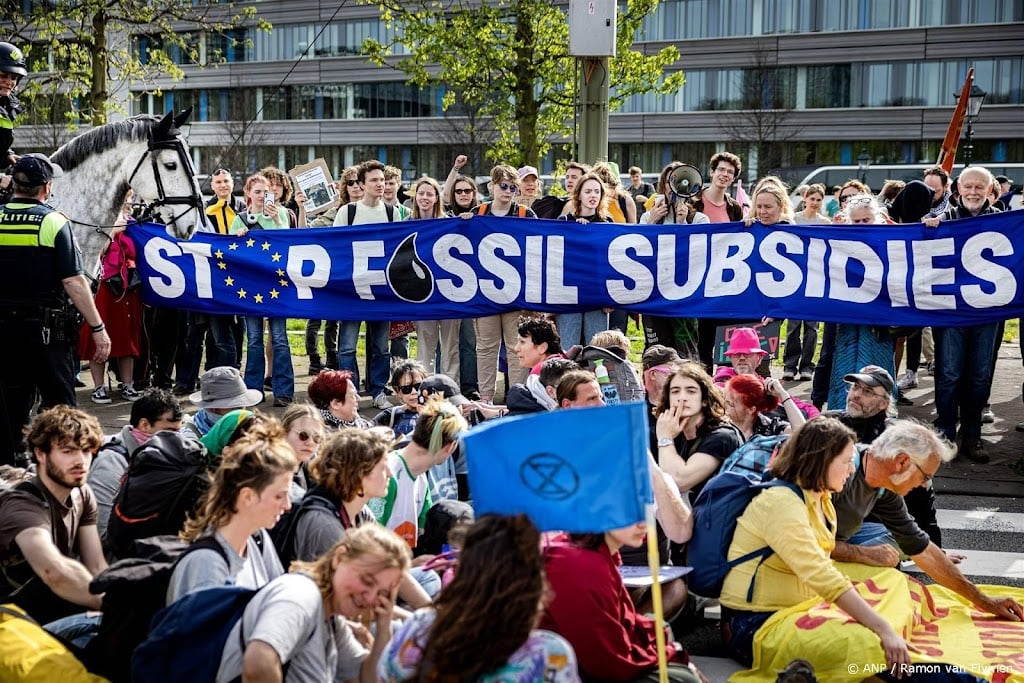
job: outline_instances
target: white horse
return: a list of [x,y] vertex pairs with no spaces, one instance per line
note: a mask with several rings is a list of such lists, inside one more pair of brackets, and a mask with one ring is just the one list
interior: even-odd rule
[[58,149],[50,158],[65,171],[61,177],[54,179],[49,203],[69,217],[82,252],[84,270],[90,276],[97,272],[101,255],[111,240],[110,233],[124,203],[129,188],[134,191],[133,201],[145,205],[147,219],[166,224],[168,233],[180,239],[187,239],[206,221],[202,197],[186,142],[178,131],[191,113],[189,109],[174,117],[169,113],[162,117],[142,115],[96,127],[76,137]]

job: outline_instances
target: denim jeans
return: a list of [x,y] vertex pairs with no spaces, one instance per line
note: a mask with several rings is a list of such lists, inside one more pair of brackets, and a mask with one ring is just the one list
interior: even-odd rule
[[[366,342],[369,359],[367,391],[370,396],[374,397],[384,390],[390,378],[390,363],[389,340],[390,322],[366,322]],[[360,377],[356,357],[356,351],[361,321],[342,321],[339,326],[339,344],[338,363],[339,369],[352,371],[353,381],[358,390]]]
[[979,440],[981,433],[981,412],[988,399],[992,380],[993,360],[998,323],[989,323],[979,325],[959,327],[933,328],[936,348],[935,399],[937,416],[934,424],[950,442],[956,439],[958,418],[961,434],[965,442]]
[[626,312],[615,310],[608,314],[601,310],[594,310],[580,313],[564,313],[555,315],[555,321],[564,350],[568,351],[573,346],[578,344],[587,345],[596,333],[609,329],[619,329],[625,332]]
[[[275,397],[294,398],[294,372],[287,335],[287,318],[268,318],[269,332],[273,351],[272,390]],[[244,376],[245,385],[250,389],[263,389],[265,373],[264,340],[263,333],[264,317],[245,317],[247,344],[247,353]]]
[[46,631],[58,637],[80,649],[84,650],[98,633],[102,614],[93,612],[75,614],[47,623],[43,627]]

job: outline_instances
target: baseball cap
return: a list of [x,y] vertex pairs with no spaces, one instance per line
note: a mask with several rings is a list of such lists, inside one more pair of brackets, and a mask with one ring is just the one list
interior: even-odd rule
[[995,180],[1000,184],[1005,183],[1013,184],[1013,180],[1008,177],[1004,175],[995,176]]
[[539,175],[538,171],[535,167],[531,166],[524,166],[518,169],[518,173],[520,180],[524,180],[526,176],[532,175],[539,179]]
[[848,374],[843,377],[844,381],[849,383],[860,382],[872,387],[882,387],[890,395],[894,389],[894,380],[888,371],[876,365],[869,365],[864,367],[857,373]]
[[242,408],[256,405],[265,398],[261,390],[247,388],[239,372],[236,368],[228,366],[213,367],[200,377],[200,391],[190,394],[190,402],[203,408]]
[[37,186],[42,185],[63,174],[62,168],[51,161],[45,154],[31,153],[20,157],[11,169],[11,173],[17,183],[28,186]]
[[419,396],[422,404],[428,396],[435,394],[442,394],[444,398],[454,405],[459,406],[467,405],[472,402],[464,396],[463,396],[457,383],[451,378],[443,374],[434,374],[429,376],[420,383]]
[[666,365],[680,362],[681,359],[677,351],[673,348],[658,344],[654,344],[645,349],[642,356],[642,366],[644,369],[660,365]]

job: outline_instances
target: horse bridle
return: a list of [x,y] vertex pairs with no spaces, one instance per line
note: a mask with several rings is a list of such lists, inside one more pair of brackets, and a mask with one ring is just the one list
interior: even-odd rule
[[147,151],[139,159],[128,179],[129,186],[142,167],[145,160],[149,157],[158,193],[157,199],[146,203],[144,217],[150,217],[154,215],[154,209],[161,206],[185,204],[187,208],[181,212],[172,216],[167,225],[174,225],[176,221],[192,210],[197,210],[201,215],[204,209],[202,196],[194,193],[186,196],[168,196],[165,191],[155,152],[162,150],[169,149],[176,151],[180,161],[187,170],[191,178],[195,178],[195,171],[191,158],[187,153],[179,136],[157,140],[151,131],[148,137]]

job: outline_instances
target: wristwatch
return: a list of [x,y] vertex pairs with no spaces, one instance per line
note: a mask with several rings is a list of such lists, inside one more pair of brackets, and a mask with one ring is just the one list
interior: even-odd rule
[[666,437],[660,437],[657,442],[657,447],[659,448],[666,447],[674,445],[673,439]]

